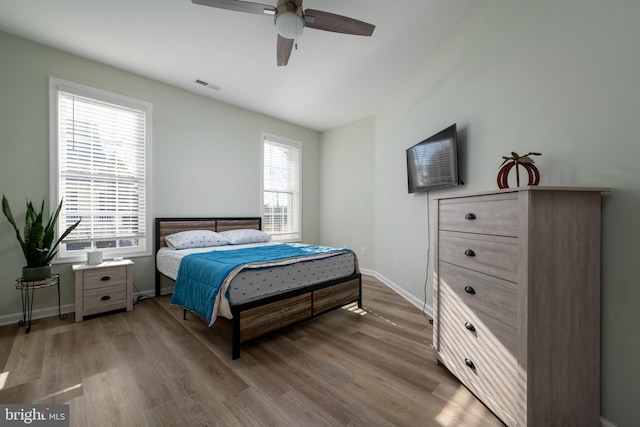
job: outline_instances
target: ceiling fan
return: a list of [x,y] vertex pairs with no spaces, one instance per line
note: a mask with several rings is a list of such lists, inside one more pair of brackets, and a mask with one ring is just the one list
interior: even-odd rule
[[290,57],[295,41],[301,34],[304,27],[327,31],[354,35],[371,36],[375,28],[372,24],[332,13],[310,9],[302,10],[302,0],[278,0],[276,6],[237,0],[192,0],[192,3],[212,7],[256,14],[274,16],[274,22],[278,33],[277,42],[277,66],[286,66]]

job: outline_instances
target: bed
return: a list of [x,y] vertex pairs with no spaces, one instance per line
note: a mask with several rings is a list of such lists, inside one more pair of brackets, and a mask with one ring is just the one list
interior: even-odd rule
[[[187,311],[192,311],[204,318],[212,326],[218,316],[231,319],[231,353],[233,360],[239,357],[241,344],[279,329],[319,315],[354,302],[360,307],[362,303],[361,277],[355,255],[352,251],[335,248],[313,247],[309,248],[305,245],[282,245],[271,242],[256,242],[200,248],[175,249],[173,236],[196,230],[205,230],[227,235],[235,230],[246,230],[246,234],[251,234],[251,230],[258,230],[254,233],[259,236],[262,223],[260,217],[244,217],[240,218],[155,218],[156,279],[155,284],[155,296],[172,293],[172,304],[183,306],[185,320]],[[203,301],[194,301],[194,296],[184,297],[189,282],[186,268],[187,264],[196,262],[204,267],[210,260],[215,263],[217,259],[214,253],[230,259],[243,259],[221,283],[214,302],[210,301],[211,295],[196,297]],[[271,251],[271,245],[282,251],[315,251],[308,256],[280,255],[285,258],[274,258],[256,263],[254,258],[245,259],[234,254],[249,254],[253,257],[260,251]],[[207,311],[209,307],[213,307],[211,314]]]

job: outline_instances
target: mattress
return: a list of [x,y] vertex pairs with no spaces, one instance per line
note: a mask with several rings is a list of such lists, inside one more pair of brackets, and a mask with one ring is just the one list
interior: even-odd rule
[[[357,262],[353,252],[347,252],[320,259],[316,259],[271,267],[251,268],[240,271],[231,281],[228,288],[228,300],[231,305],[237,305],[284,292],[334,279],[348,276],[357,272]],[[276,245],[280,243],[265,243],[238,245],[229,245],[210,248],[204,248],[177,250],[164,247],[159,250],[156,256],[156,264],[159,272],[172,279],[176,279],[181,259],[185,256],[193,253],[229,250],[268,245]]]

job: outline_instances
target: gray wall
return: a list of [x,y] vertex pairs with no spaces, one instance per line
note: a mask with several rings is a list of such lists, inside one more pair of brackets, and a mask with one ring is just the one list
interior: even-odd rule
[[368,118],[321,134],[321,215],[321,243],[330,246],[349,247],[357,253],[360,267],[364,269],[373,269],[373,262],[375,254],[373,226],[374,214],[373,198],[374,168],[374,118]]
[[[256,164],[260,130],[304,141],[305,239],[368,250],[360,262],[417,305],[431,304],[430,284],[425,287],[432,216],[428,206],[433,197],[494,189],[501,156],[513,152],[541,151],[543,156],[535,160],[542,173],[542,185],[609,186],[616,190],[603,198],[602,335],[602,417],[620,427],[636,424],[635,406],[640,375],[633,367],[640,356],[640,331],[633,325],[640,289],[634,267],[635,245],[640,238],[637,219],[640,215],[640,146],[636,124],[640,115],[639,77],[640,3],[634,0],[579,0],[514,2],[480,0],[409,79],[400,83],[395,95],[375,117],[320,134],[192,95],[170,87],[7,36],[0,36],[3,59],[0,69],[0,188],[13,200],[23,200],[25,195],[36,199],[47,195],[48,177],[46,78],[51,75],[154,102],[154,203],[156,216],[181,214],[181,204],[187,202],[190,214],[246,214],[245,209],[258,211],[259,180],[253,167],[246,167],[246,177],[238,176],[239,192],[232,194],[217,186],[226,164]],[[404,149],[454,122],[459,126],[463,187],[418,195],[407,195]],[[6,221],[0,220],[0,271],[8,281],[0,291],[0,315],[19,311],[19,300],[11,279],[18,276],[22,259]],[[211,178],[211,196],[198,192],[181,193],[184,169],[195,157],[202,159],[202,170],[190,172],[196,178]],[[151,258],[136,260],[137,282],[149,288],[154,264]],[[65,277],[63,300],[72,303],[72,283]],[[369,146],[373,151],[357,161],[353,156]],[[69,266],[56,267],[70,278]],[[206,169],[210,163],[223,170]],[[54,297],[41,303],[54,305]],[[215,162],[221,156],[229,162]]]
[[[303,238],[310,243],[319,243],[319,166],[320,136],[317,132],[222,103],[163,84],[5,34],[0,32],[0,95],[0,191],[6,195],[19,222],[23,223],[25,197],[37,201],[49,196],[49,138],[48,77],[52,76],[151,102],[153,107],[153,215],[157,217],[174,216],[260,216],[261,131],[300,141],[303,145]],[[0,219],[0,274],[6,282],[0,288],[0,323],[12,322],[21,311],[20,294],[14,289],[13,280],[20,276],[24,260],[11,226],[2,215]],[[142,291],[153,290],[154,262],[152,256],[135,259],[135,286]],[[61,273],[62,305],[74,304],[73,275],[69,263],[53,266],[54,272]],[[34,310],[57,308],[57,296],[54,289],[45,289],[36,294]]]
[[[640,115],[640,25],[640,3],[634,0],[548,0],[507,2],[495,0],[480,0],[422,64],[413,77],[403,82],[392,98],[360,134],[332,131],[332,145],[365,145],[374,133],[375,144],[375,183],[372,199],[362,201],[363,208],[373,202],[374,216],[369,232],[375,236],[375,257],[371,268],[384,280],[417,305],[432,303],[431,283],[425,288],[429,243],[432,239],[433,211],[428,208],[434,197],[495,189],[497,172],[504,154],[538,151],[544,154],[534,159],[542,174],[541,185],[614,187],[616,191],[603,197],[602,290],[602,390],[601,415],[619,427],[637,425],[637,404],[640,375],[633,367],[640,358],[640,330],[635,324],[640,288],[635,265],[637,243],[640,239],[640,182],[638,122]],[[417,195],[407,195],[405,149],[454,122],[458,123],[463,187]],[[359,181],[339,189],[345,197],[351,193],[368,194]],[[323,213],[339,209],[340,205],[328,205],[323,197]],[[324,160],[339,162],[323,157],[322,171],[333,169]],[[323,221],[323,230],[334,226]],[[351,243],[356,248],[366,240]],[[370,217],[364,208],[359,214]],[[354,177],[360,172],[355,164]]]

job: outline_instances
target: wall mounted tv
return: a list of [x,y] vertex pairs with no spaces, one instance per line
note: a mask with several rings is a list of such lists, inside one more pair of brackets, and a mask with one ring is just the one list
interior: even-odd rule
[[458,172],[457,147],[457,138],[456,123],[450,126],[406,150],[408,183],[408,192],[413,193],[456,186],[460,184]]

